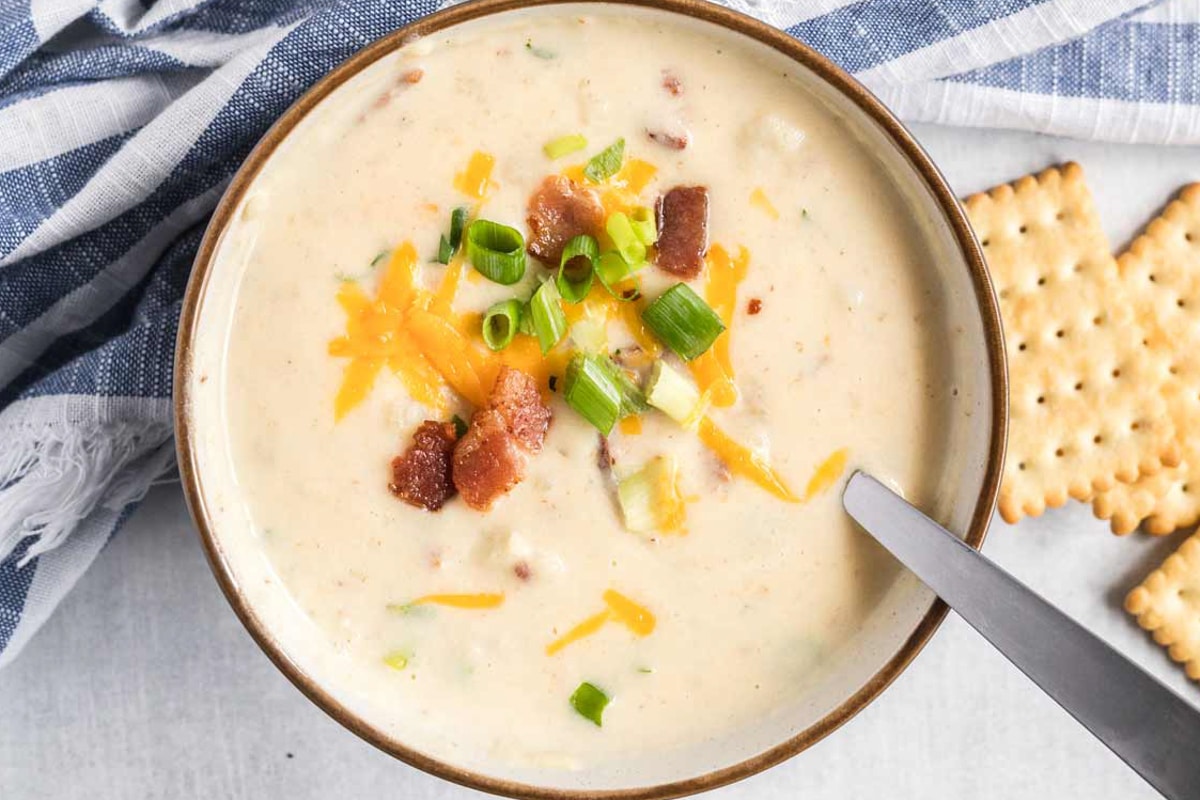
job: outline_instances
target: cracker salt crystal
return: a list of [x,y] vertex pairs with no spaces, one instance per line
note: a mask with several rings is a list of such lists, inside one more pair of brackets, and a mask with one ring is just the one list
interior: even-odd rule
[[1000,515],[1009,522],[1041,514],[1047,506],[1062,506],[1069,497],[1090,501],[1096,492],[1179,463],[1179,450],[1161,392],[1162,378],[1146,357],[1147,344],[1130,306],[1080,167],[1070,163],[967,198],[966,207],[985,254],[999,297],[1010,371],[1010,432],[999,502]]
[[1148,353],[1161,381],[1169,412],[1184,451],[1184,464],[1098,495],[1093,507],[1099,517],[1112,520],[1113,532],[1126,533],[1141,525],[1148,533],[1163,534],[1200,522],[1200,184],[1192,184],[1183,190],[1118,259],[1118,267],[1132,305],[1149,342]]
[[1188,676],[1194,680],[1200,680],[1200,535],[1193,535],[1139,586],[1130,592],[1125,601],[1126,610],[1137,618],[1139,625],[1152,633],[1156,642],[1167,648],[1172,659],[1183,664]]

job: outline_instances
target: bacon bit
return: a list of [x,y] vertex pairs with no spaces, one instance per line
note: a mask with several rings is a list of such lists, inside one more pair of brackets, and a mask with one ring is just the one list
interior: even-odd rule
[[535,380],[527,374],[506,365],[501,368],[485,407],[474,414],[467,432],[453,451],[452,481],[472,509],[487,511],[497,498],[508,492],[525,478],[526,454],[540,452],[551,418],[551,412],[543,403]]
[[609,446],[609,442],[606,436],[600,433],[597,454],[597,466],[602,473],[607,473],[611,471],[611,467],[615,464],[615,459],[612,455]]
[[529,200],[527,222],[531,230],[527,250],[530,255],[547,264],[557,266],[565,243],[575,236],[584,234],[596,236],[603,231],[605,211],[596,192],[560,175],[546,177]]
[[452,481],[469,507],[480,511],[488,511],[496,499],[508,492],[523,480],[526,463],[525,457],[508,431],[500,414],[496,411],[486,410],[475,413],[468,430],[453,452]]
[[747,311],[749,315],[756,315],[760,313],[763,305],[761,299],[757,298],[753,298],[748,301]]
[[686,131],[681,135],[674,134],[663,131],[657,131],[646,129],[646,133],[649,139],[662,146],[679,151],[684,150],[687,146],[691,138]]
[[513,572],[518,579],[524,582],[528,582],[532,576],[532,571],[528,563],[522,560],[513,565]]
[[404,83],[410,85],[414,85],[420,82],[424,76],[425,73],[423,69],[419,68],[415,68],[402,73],[400,80]]
[[540,452],[551,418],[551,412],[542,402],[536,381],[524,372],[505,365],[500,370],[489,398],[489,408],[498,412],[504,420],[507,429],[521,447],[531,453]]
[[392,480],[388,487],[394,495],[411,505],[431,511],[438,511],[455,492],[451,478],[452,464],[451,457],[457,441],[453,424],[425,420],[412,435],[412,443],[404,453],[391,461]]
[[675,74],[668,70],[663,70],[662,75],[662,87],[672,96],[677,97],[683,95],[683,86],[681,81]]
[[670,274],[689,280],[699,275],[702,269],[704,256],[708,246],[708,189],[703,186],[682,186],[673,188],[659,199],[656,205],[659,235],[656,260],[657,266]]

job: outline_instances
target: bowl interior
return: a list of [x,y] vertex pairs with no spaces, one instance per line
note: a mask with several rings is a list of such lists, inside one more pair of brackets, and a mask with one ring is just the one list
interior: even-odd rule
[[[709,787],[766,766],[816,741],[861,708],[890,682],[932,632],[943,611],[932,594],[907,572],[892,585],[859,635],[774,713],[699,745],[575,771],[546,766],[513,766],[427,740],[418,729],[386,726],[370,719],[365,695],[334,680],[339,657],[291,599],[255,541],[239,533],[250,528],[230,464],[222,398],[222,366],[239,278],[237,253],[222,252],[221,232],[244,211],[254,178],[280,140],[269,136],[247,163],[215,217],[189,289],[181,333],[179,435],[185,488],[223,589],[259,643],[301,689],[351,729],[399,757],[452,779],[507,793],[632,791],[631,795],[665,795]],[[819,59],[795,60],[796,46],[785,40],[786,52],[774,48],[781,36],[722,10],[673,0],[656,9],[605,4],[571,4],[578,13],[672,14],[677,24],[712,27],[730,21],[741,28],[725,32],[773,67],[794,74],[798,91],[811,93],[870,151],[904,203],[896,211],[916,219],[926,236],[935,292],[928,297],[928,311],[944,319],[945,336],[940,341],[959,404],[938,441],[929,442],[929,458],[940,477],[937,507],[924,509],[952,530],[978,545],[990,514],[1003,447],[1003,368],[996,311],[978,253],[940,179],[895,124]],[[507,2],[482,3],[422,22],[423,26],[482,24],[471,19],[495,11],[513,14],[561,13],[562,5],[506,11]],[[363,79],[387,62],[369,60],[402,44],[397,34],[357,61]],[[293,111],[278,130],[282,135],[304,115]],[[747,33],[774,37],[767,43],[750,38]]]

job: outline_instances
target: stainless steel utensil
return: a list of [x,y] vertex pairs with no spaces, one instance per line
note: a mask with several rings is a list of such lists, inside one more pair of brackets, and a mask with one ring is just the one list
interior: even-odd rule
[[1156,789],[1171,800],[1195,800],[1200,797],[1200,711],[1007,573],[869,475],[857,471],[850,479],[842,497],[846,512],[1062,707]]

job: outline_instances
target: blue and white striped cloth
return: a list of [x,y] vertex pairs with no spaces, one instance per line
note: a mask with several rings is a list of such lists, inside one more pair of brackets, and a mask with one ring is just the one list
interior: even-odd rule
[[[14,657],[97,555],[152,483],[169,475],[173,462],[170,404],[172,352],[182,291],[208,216],[237,166],[269,124],[322,74],[363,46],[440,5],[430,0],[0,0],[0,666]],[[735,7],[785,29],[855,73],[906,119],[1028,129],[1089,138],[1165,143],[1200,143],[1200,0],[726,0]]]

